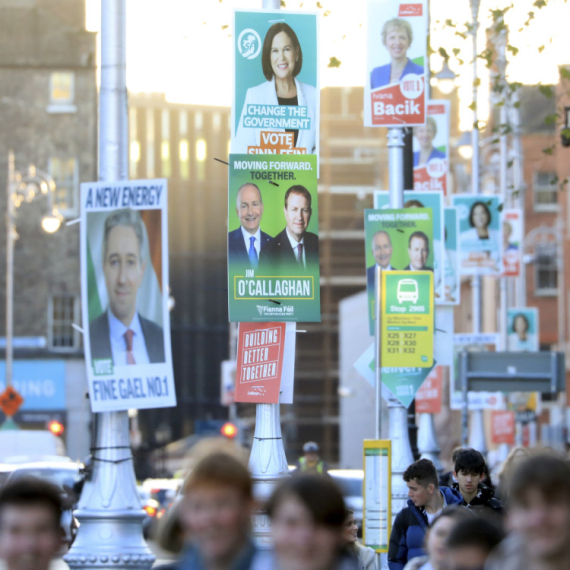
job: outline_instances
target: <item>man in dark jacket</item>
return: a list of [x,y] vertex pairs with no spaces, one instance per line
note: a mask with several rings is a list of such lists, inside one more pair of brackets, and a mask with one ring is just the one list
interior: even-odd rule
[[426,459],[420,459],[409,466],[403,474],[403,478],[408,488],[409,499],[406,507],[401,510],[396,517],[390,538],[388,557],[388,565],[391,570],[402,570],[409,560],[425,554],[423,547],[425,535],[434,518],[447,506],[462,503],[461,495],[455,490],[445,487],[438,487],[438,476],[435,467],[431,461]]
[[483,455],[474,449],[463,449],[457,455],[454,467],[454,476],[457,482],[452,485],[452,488],[459,492],[462,496],[464,505],[479,514],[495,514],[500,515],[504,514],[504,508],[501,502],[494,495],[494,491],[482,483],[485,478],[486,465]]

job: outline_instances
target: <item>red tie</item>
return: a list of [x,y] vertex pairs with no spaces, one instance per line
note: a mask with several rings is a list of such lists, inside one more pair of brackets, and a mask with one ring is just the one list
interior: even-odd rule
[[123,334],[126,342],[127,352],[127,364],[132,365],[136,364],[132,350],[134,331],[129,329]]

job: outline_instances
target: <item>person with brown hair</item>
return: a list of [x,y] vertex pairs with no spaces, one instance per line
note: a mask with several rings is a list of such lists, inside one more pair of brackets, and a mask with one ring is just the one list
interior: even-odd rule
[[357,561],[359,570],[376,570],[376,553],[372,548],[364,546],[358,542],[358,527],[355,520],[354,511],[350,509],[346,509],[346,516],[343,527],[343,539],[346,549]]
[[356,562],[344,551],[343,538],[343,526],[345,519],[345,507],[342,494],[331,479],[320,475],[300,475],[284,481],[274,492],[267,505],[267,511],[271,521],[271,530],[273,542],[273,560],[268,560],[263,569],[296,570],[357,570]]
[[178,562],[163,568],[173,570],[250,570],[258,552],[250,539],[251,517],[254,507],[251,478],[246,466],[234,456],[224,452],[217,451],[202,458],[194,467],[184,484],[182,490],[183,495],[178,512],[185,545]]

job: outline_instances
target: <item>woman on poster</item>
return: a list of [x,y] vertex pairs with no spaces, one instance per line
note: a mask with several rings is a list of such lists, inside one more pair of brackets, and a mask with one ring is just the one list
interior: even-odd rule
[[374,68],[371,73],[371,88],[373,89],[396,83],[402,80],[403,77],[408,74],[424,75],[424,68],[410,60],[407,55],[408,50],[412,43],[413,39],[413,35],[412,28],[409,22],[400,18],[393,18],[384,24],[381,35],[383,44],[390,54],[390,63],[385,65]]
[[[494,264],[491,268],[494,272],[499,271],[500,251],[499,231],[491,228],[492,215],[488,205],[482,201],[476,201],[471,206],[468,220],[471,227],[461,235],[461,242],[472,242],[469,251],[478,251],[484,254]],[[475,248],[473,244],[480,244]]]
[[437,125],[435,119],[429,116],[426,119],[426,124],[414,128],[414,135],[420,146],[420,150],[413,153],[413,167],[415,168],[426,164],[433,159],[445,159],[447,155],[434,147],[433,142],[437,134]]
[[[302,69],[303,55],[299,40],[293,29],[287,23],[279,22],[270,27],[265,37],[262,50],[262,70],[267,81],[257,86],[248,89],[234,141],[233,153],[248,153],[248,146],[261,146],[261,131],[282,132],[292,132],[294,136],[294,147],[305,149],[306,154],[316,154],[316,126],[318,122],[317,112],[316,91],[315,87],[299,81],[297,77]],[[249,105],[288,106],[306,107],[306,115],[302,117],[310,120],[310,128],[304,129],[258,128],[244,126],[244,119]]]

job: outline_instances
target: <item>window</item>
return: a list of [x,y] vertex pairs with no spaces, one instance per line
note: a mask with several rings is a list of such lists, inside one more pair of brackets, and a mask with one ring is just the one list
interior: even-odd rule
[[556,244],[537,244],[535,247],[535,293],[538,295],[556,295],[558,284],[558,274],[557,251]]
[[190,176],[190,150],[188,138],[188,115],[187,111],[180,111],[179,118],[179,134],[180,138],[179,145],[179,161],[180,177],[185,180],[188,180]]
[[161,168],[161,176],[166,177],[171,177],[170,145],[170,115],[168,110],[163,110],[161,117],[161,129],[162,133],[161,150],[161,159],[162,163]]
[[557,177],[555,173],[549,172],[539,172],[534,172],[533,183],[534,205],[536,211],[558,211],[558,194]]
[[134,107],[129,110],[129,138],[130,142],[129,153],[129,174],[131,179],[136,179],[138,174],[138,167],[141,156],[141,151],[140,144],[138,137],[137,111]]
[[52,72],[50,76],[50,83],[49,104],[46,110],[50,113],[76,113],[77,108],[74,104],[75,87],[74,82],[74,74],[71,72],[60,72]]
[[154,109],[148,109],[146,113],[146,159],[147,163],[146,166],[146,176],[149,178],[154,178],[155,174],[155,150],[154,146],[155,140],[154,136],[155,132]]
[[78,298],[71,295],[59,295],[50,297],[48,304],[48,345],[51,350],[56,351],[74,351],[79,349],[80,336],[78,331],[72,327],[72,323],[77,323],[79,312],[79,305]]
[[62,215],[75,215],[77,212],[77,200],[78,178],[77,163],[75,158],[71,157],[50,157],[48,167],[48,172],[53,179],[56,185],[55,196],[55,205]]

